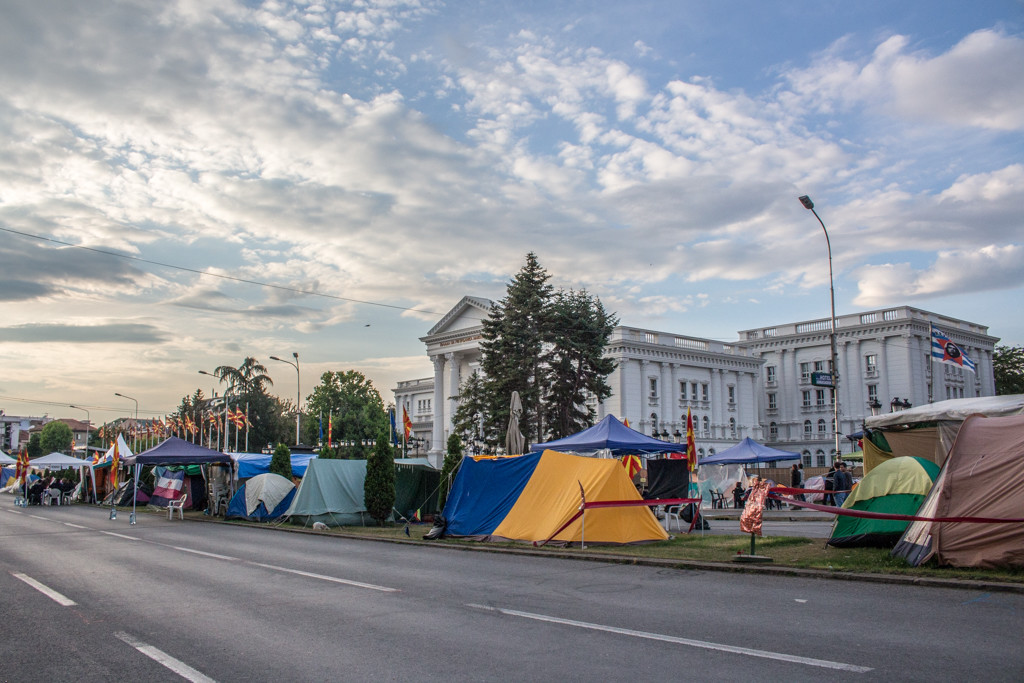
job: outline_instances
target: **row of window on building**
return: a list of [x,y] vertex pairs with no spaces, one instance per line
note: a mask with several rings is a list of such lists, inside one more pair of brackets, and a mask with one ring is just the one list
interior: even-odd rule
[[[679,397],[681,401],[694,401],[710,402],[710,389],[708,383],[698,382],[690,382],[682,379],[679,383]],[[650,398],[659,398],[659,380],[655,377],[649,377],[649,384]],[[735,403],[735,386],[731,385],[727,386],[728,394],[728,401],[731,405]]]

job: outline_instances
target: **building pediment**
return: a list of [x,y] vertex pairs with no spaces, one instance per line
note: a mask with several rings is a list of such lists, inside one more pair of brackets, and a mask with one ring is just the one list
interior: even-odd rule
[[464,330],[468,331],[481,326],[483,320],[489,315],[493,302],[482,297],[464,296],[453,308],[438,321],[421,340],[426,342],[439,336],[446,336]]

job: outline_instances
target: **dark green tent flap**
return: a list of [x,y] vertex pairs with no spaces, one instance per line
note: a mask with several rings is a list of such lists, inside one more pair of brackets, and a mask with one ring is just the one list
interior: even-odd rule
[[374,522],[364,507],[364,486],[366,474],[366,460],[318,459],[309,460],[309,465],[285,517],[294,522],[309,526],[316,522],[321,522],[330,526],[366,525]]
[[400,459],[395,461],[395,481],[396,497],[394,507],[402,516],[410,517],[418,511],[423,515],[432,514],[437,511],[440,479],[440,472],[425,459]]

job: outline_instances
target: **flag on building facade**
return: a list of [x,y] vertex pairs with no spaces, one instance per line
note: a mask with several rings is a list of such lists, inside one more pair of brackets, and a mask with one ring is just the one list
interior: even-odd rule
[[931,326],[931,354],[933,361],[955,365],[969,370],[976,373],[976,365],[959,346],[948,338],[944,333],[934,326]]
[[688,463],[690,471],[695,471],[697,466],[697,458],[695,444],[695,438],[692,414],[689,406],[687,410],[686,431],[686,451]]
[[412,422],[409,416],[405,407],[403,405],[403,424],[405,439],[407,440],[410,438],[412,429]]

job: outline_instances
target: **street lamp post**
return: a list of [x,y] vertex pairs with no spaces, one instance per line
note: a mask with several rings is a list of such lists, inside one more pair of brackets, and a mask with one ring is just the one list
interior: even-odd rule
[[813,213],[821,226],[825,235],[828,255],[830,286],[831,320],[830,342],[831,352],[834,425],[834,433],[836,457],[840,455],[839,430],[840,432],[838,394],[839,384],[839,374],[837,352],[835,303],[832,257],[829,237],[825,225],[814,209],[814,205],[809,196],[803,195],[798,198],[804,207]]
[[276,356],[270,356],[270,359],[288,364],[294,367],[297,373],[297,392],[296,415],[296,445],[300,445],[300,429],[301,407],[301,398],[300,375],[299,357],[297,352],[293,352],[294,363],[285,359],[280,358]]
[[138,402],[135,398],[116,392],[115,392],[114,396],[125,398],[135,402],[135,422],[133,426],[133,453],[137,451],[137,442],[138,420]]
[[[223,452],[227,453],[229,449],[228,441],[229,433],[229,420],[228,416],[229,412],[229,395],[231,392],[232,386],[229,385],[228,390],[223,398],[224,406],[224,448]],[[216,378],[220,381],[224,380],[217,375],[203,370],[199,370],[198,373]],[[219,436],[218,438],[218,449],[219,447]],[[212,410],[212,401],[210,406]]]
[[86,457],[88,458],[89,441],[91,429],[91,423],[90,412],[88,409],[74,405],[69,405],[70,408],[75,409],[84,410],[87,414],[87,422],[86,420],[87,430],[85,444]]

